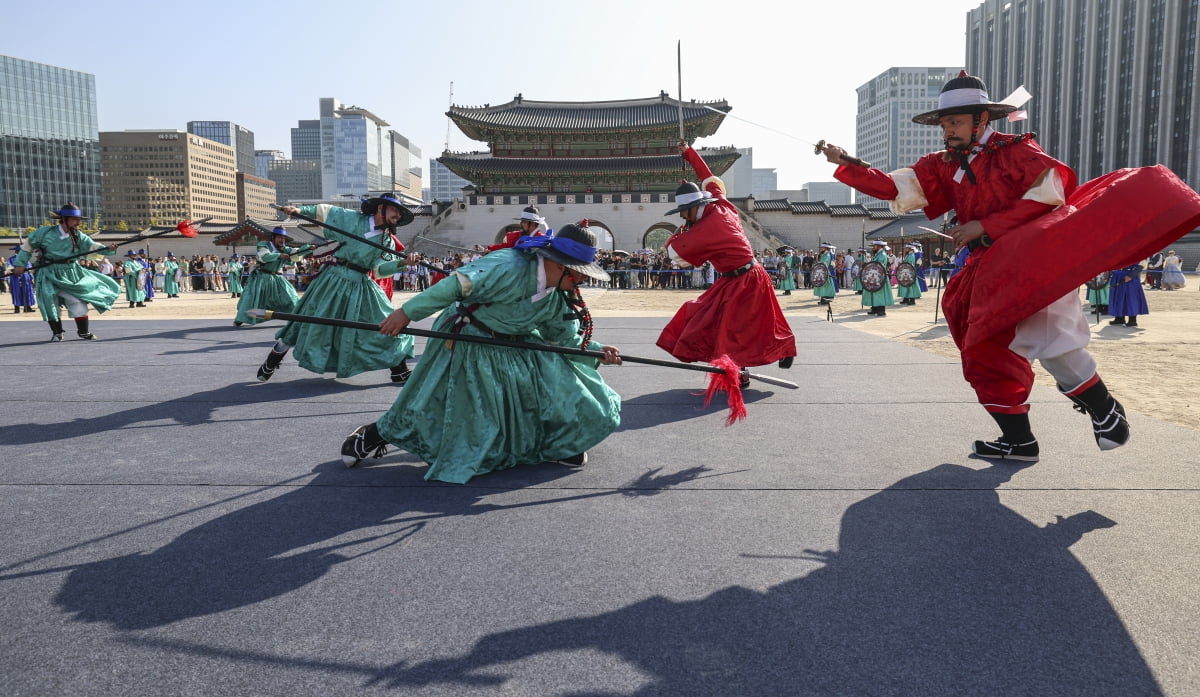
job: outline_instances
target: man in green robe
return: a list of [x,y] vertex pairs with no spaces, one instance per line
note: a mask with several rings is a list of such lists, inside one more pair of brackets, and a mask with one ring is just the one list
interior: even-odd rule
[[89,329],[88,304],[101,313],[109,310],[120,293],[116,282],[100,273],[83,267],[75,259],[65,260],[92,251],[109,256],[114,255],[117,245],[102,245],[78,230],[83,220],[83,212],[70,201],[53,214],[59,218],[59,223],[38,228],[26,238],[13,262],[13,274],[22,274],[36,252],[39,256],[39,262],[35,267],[34,279],[37,304],[44,320],[50,325],[52,332],[51,342],[61,342],[63,338],[60,305],[65,308],[77,325],[77,335],[86,341],[97,338]]
[[462,484],[476,475],[522,464],[553,462],[578,468],[587,462],[587,450],[612,433],[620,424],[620,397],[606,385],[597,370],[599,364],[620,365],[619,349],[591,341],[591,319],[577,287],[588,278],[607,283],[609,275],[595,264],[596,235],[584,225],[566,224],[553,236],[529,236],[518,241],[515,248],[497,250],[461,268],[405,303],[381,324],[380,333],[395,337],[412,322],[444,309],[434,325],[437,331],[501,339],[510,342],[548,344],[603,352],[602,359],[456,340],[430,339],[408,383],[384,417],[356,429],[342,444],[342,461],[349,467],[368,457],[382,457],[389,442],[420,457],[431,465],[424,478]]
[[298,294],[293,286],[280,272],[285,263],[300,258],[312,249],[311,245],[288,246],[289,235],[284,227],[280,226],[273,229],[270,239],[258,242],[256,250],[257,265],[245,285],[244,292],[240,295],[234,325],[255,324],[263,320],[247,315],[249,309],[261,309],[282,312],[293,312],[299,300]]
[[[368,274],[373,271],[376,277],[390,278],[403,263],[399,257],[362,242],[361,238],[400,252],[390,231],[413,221],[413,214],[392,193],[363,200],[360,212],[324,204],[297,208],[285,205],[281,210],[289,215],[296,213],[319,220],[348,234],[327,228],[323,231],[327,238],[341,243],[333,254],[334,264],[325,266],[311,283],[295,308],[295,313],[376,324],[382,322],[394,309],[383,289]],[[312,323],[290,322],[276,333],[276,342],[257,373],[258,381],[268,381],[292,347],[300,367],[316,373],[334,373],[339,379],[374,370],[389,369],[392,382],[403,384],[411,372],[405,359],[412,357],[414,343],[411,336],[394,339],[369,331]]]
[[145,307],[146,292],[145,287],[146,279],[145,268],[137,257],[136,252],[128,251],[122,264],[123,272],[123,283],[126,297],[130,308],[139,307]]
[[829,304],[832,299],[836,294],[836,289],[834,279],[835,270],[833,260],[833,254],[836,249],[834,245],[827,243],[822,243],[820,256],[818,261],[826,267],[826,273],[824,283],[818,285],[814,284],[813,295],[819,298],[819,304],[824,305]]
[[[883,240],[875,240],[871,242],[872,248],[872,257],[868,263],[873,262],[879,264],[882,269],[881,289],[873,292],[864,288],[861,302],[863,306],[872,308],[866,314],[877,316],[886,316],[886,307],[894,305],[894,299],[892,293],[892,289],[888,275],[888,256],[885,250],[886,244]],[[864,264],[864,270],[870,273],[872,269]]]
[[228,286],[232,298],[239,298],[243,290],[242,278],[243,266],[237,254],[230,257],[228,265]]
[[[906,286],[902,284],[898,283],[897,295],[901,298],[901,304],[908,305],[915,305],[916,300],[922,297],[922,293],[918,281],[914,278],[912,283]],[[911,265],[915,275],[917,262],[916,255],[916,246],[910,243],[905,245],[905,255],[902,262]]]
[[163,290],[167,298],[175,298],[179,297],[179,275],[180,267],[175,257],[172,253],[168,252],[163,268]]

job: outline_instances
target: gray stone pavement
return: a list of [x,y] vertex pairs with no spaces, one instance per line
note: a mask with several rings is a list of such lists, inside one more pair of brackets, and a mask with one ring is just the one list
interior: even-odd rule
[[[337,458],[343,436],[388,408],[396,391],[382,371],[339,381],[304,372],[290,358],[270,384],[253,381],[275,326],[235,329],[226,321],[93,321],[102,341],[50,344],[42,322],[5,322],[0,340],[7,369],[0,430],[0,692],[10,697],[57,695],[821,695],[1186,696],[1200,694],[1197,573],[1200,568],[1200,433],[1131,413],[1134,442],[1108,454],[1095,448],[1087,421],[1051,390],[1035,390],[1033,418],[1044,456],[1034,467],[996,465],[967,457],[970,440],[997,434],[950,360],[814,318],[793,317],[800,352],[793,370],[759,369],[803,384],[799,391],[759,384],[746,393],[750,418],[727,428],[723,403],[703,408],[701,373],[635,364],[603,369],[624,400],[622,428],[595,448],[582,471],[544,463],[482,476],[463,486],[423,482],[423,464],[403,451],[350,471]],[[597,337],[632,355],[666,358],[653,344],[664,319],[598,319]]]

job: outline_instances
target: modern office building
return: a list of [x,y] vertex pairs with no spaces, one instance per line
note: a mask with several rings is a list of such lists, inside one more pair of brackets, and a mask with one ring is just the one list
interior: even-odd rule
[[290,130],[292,160],[308,160],[321,161],[321,120],[298,120],[298,126]]
[[984,80],[992,97],[999,100],[1021,84],[1034,96],[1026,108],[1030,118],[1000,129],[1012,132],[1034,131],[1045,150],[1074,168],[1082,181],[1122,167],[1165,164],[1195,189],[1200,185],[1200,16],[1200,0],[1059,0],[986,0],[966,17],[966,69]]
[[271,207],[276,203],[276,191],[275,182],[243,172],[237,172],[236,177],[238,210],[237,215],[237,221],[244,221],[248,218],[267,219],[274,219],[279,217],[277,211]]
[[435,159],[430,159],[429,164],[430,182],[429,193],[429,200],[444,202],[462,200],[464,196],[463,189],[472,185],[469,181],[451,171]]
[[321,160],[294,160],[273,160],[268,163],[268,179],[275,182],[276,196],[276,203],[282,206],[294,201],[321,199],[321,184]]
[[391,130],[392,168],[393,190],[403,198],[418,203],[423,200],[424,172],[421,149],[399,133]]
[[255,150],[254,153],[255,162],[254,175],[262,179],[269,179],[269,163],[272,161],[286,159],[285,154],[279,150]]
[[49,213],[69,201],[75,203],[92,220],[102,212],[98,125],[95,75],[6,56],[0,56],[0,227],[18,229],[42,225]]
[[320,98],[322,198],[330,198],[345,195],[362,195],[368,192],[390,191],[394,189],[394,163],[391,131],[387,122],[363,107],[342,104],[333,98]]
[[802,189],[807,192],[806,200],[811,202],[822,201],[831,205],[842,205],[852,203],[853,189],[847,185],[836,181],[829,182],[806,182]]
[[756,198],[767,198],[767,193],[777,189],[778,185],[778,174],[776,168],[752,168],[752,180],[751,193]]
[[216,142],[234,147],[236,152],[236,163],[237,171],[254,174],[256,170],[255,165],[254,133],[248,129],[232,122],[224,121],[189,121],[187,125],[188,132]]
[[234,223],[239,221],[235,158],[234,148],[187,132],[175,130],[128,130],[116,132],[100,132],[99,139],[105,220],[110,226],[124,220],[131,228],[162,224],[169,225],[185,219],[192,220],[212,216],[212,223]]
[[[754,181],[753,148],[735,148],[740,155],[732,165],[721,177],[726,187],[727,196],[734,198],[746,197],[752,195]],[[695,177],[688,175],[689,180]]]
[[[857,88],[858,101],[855,150],[853,154],[885,172],[908,166],[927,153],[944,148],[939,129],[912,123],[912,116],[937,108],[938,97],[945,82],[959,74],[962,67],[891,67]],[[856,201],[865,205],[882,204],[872,197],[856,192]]]

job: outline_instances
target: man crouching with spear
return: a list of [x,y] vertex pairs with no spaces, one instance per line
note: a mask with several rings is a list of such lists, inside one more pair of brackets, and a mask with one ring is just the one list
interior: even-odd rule
[[603,353],[600,359],[449,339],[430,339],[405,388],[382,419],[357,428],[344,442],[340,454],[349,467],[368,457],[382,457],[389,442],[420,457],[430,465],[424,479],[463,484],[476,475],[521,464],[552,462],[577,467],[587,463],[587,450],[612,433],[620,423],[620,396],[605,384],[597,369],[599,364],[620,365],[619,349],[592,341],[592,320],[577,286],[588,277],[608,282],[608,274],[594,263],[597,236],[583,222],[564,226],[555,236],[524,237],[513,248],[497,250],[453,272],[449,277],[413,297],[380,324],[380,333],[396,337],[412,322],[444,309],[434,326],[439,332],[589,349]]

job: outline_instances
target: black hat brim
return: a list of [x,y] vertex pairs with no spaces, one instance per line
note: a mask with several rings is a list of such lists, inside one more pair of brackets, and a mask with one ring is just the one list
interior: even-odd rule
[[994,103],[987,104],[975,104],[943,108],[923,113],[912,117],[912,122],[923,125],[940,126],[940,119],[945,116],[963,114],[970,114],[981,113],[985,111],[989,112],[989,119],[993,121],[1004,118],[1009,114],[1018,110],[1016,106]]
[[368,199],[368,201],[377,205],[389,205],[398,208],[401,214],[400,220],[395,227],[402,227],[408,225],[414,221],[415,217],[412,211],[407,207],[395,200],[377,197]]
[[574,271],[581,273],[601,282],[607,282],[611,279],[609,274],[595,263],[585,263],[564,254],[548,246],[533,248],[535,253]]

